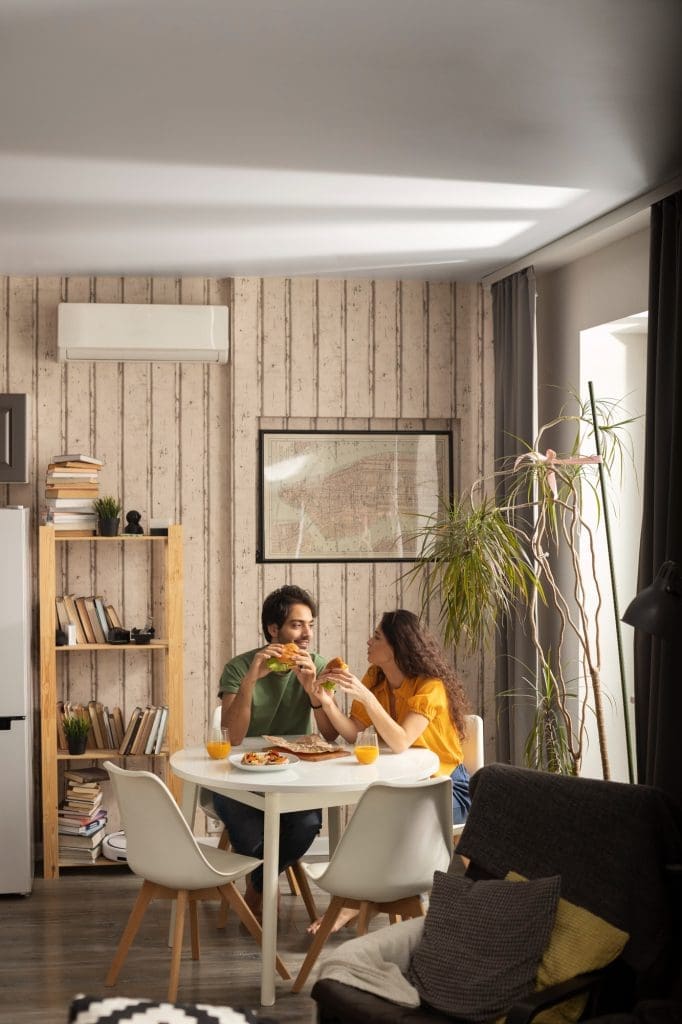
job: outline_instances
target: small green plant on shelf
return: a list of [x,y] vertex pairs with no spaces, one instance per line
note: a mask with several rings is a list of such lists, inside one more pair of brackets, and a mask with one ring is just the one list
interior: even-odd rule
[[93,500],[93,509],[98,518],[103,520],[119,518],[122,508],[120,502],[115,498],[111,496],[104,496]]
[[68,714],[64,716],[63,722],[64,732],[66,737],[69,753],[74,754],[81,754],[85,752],[87,744],[87,739],[91,724],[89,720],[80,715]]
[[65,735],[69,738],[82,738],[87,737],[91,725],[90,721],[79,715],[64,715],[63,723]]

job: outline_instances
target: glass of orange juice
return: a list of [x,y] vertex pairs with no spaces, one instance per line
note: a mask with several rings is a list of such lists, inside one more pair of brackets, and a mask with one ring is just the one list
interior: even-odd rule
[[210,758],[218,760],[226,758],[230,752],[231,748],[228,728],[221,726],[211,725],[207,732],[205,746]]
[[376,761],[379,755],[378,741],[376,731],[374,727],[369,727],[358,734],[355,741],[354,752],[357,759],[361,764],[371,764]]

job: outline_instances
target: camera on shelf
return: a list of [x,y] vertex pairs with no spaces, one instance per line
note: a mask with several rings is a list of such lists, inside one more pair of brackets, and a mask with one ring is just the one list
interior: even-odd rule
[[150,625],[149,625],[142,628],[143,629],[133,628],[130,632],[130,641],[131,643],[140,645],[149,644],[155,635],[155,629]]

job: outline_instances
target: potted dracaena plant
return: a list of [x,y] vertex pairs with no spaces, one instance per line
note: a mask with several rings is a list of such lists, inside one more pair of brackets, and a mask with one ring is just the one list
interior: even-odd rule
[[[584,501],[588,490],[600,506],[595,470],[611,473],[632,450],[626,429],[633,419],[623,418],[620,403],[605,399],[592,408],[573,394],[570,406],[565,406],[557,418],[541,426],[531,447],[497,469],[492,479],[478,478],[469,491],[446,503],[413,534],[420,545],[419,557],[403,576],[418,583],[422,612],[436,606],[445,643],[472,653],[491,641],[503,615],[524,620],[536,654],[537,667],[528,672],[529,696],[537,706],[525,753],[527,765],[568,774],[579,774],[586,736],[586,717],[589,711],[595,715],[603,776],[610,778],[602,691],[600,638],[589,619],[584,597],[590,591],[601,605],[601,584],[596,572],[594,531],[585,514]],[[546,448],[546,434],[556,428],[574,436],[565,454]],[[560,627],[550,643],[543,635],[540,608],[543,604],[553,612]],[[562,556],[569,569],[568,583],[559,584],[558,558]],[[589,445],[600,454],[580,455]],[[499,696],[515,699],[521,695],[509,691]],[[576,675],[574,650],[578,651],[578,668]],[[586,696],[578,701],[578,690]]]
[[98,532],[100,536],[117,536],[119,530],[120,516],[122,507],[119,501],[115,498],[111,496],[103,496],[93,500],[93,509],[98,518]]
[[87,743],[87,739],[91,724],[90,721],[81,715],[75,714],[68,714],[64,716],[63,723],[64,732],[66,736],[68,749],[69,753],[76,755],[85,753]]

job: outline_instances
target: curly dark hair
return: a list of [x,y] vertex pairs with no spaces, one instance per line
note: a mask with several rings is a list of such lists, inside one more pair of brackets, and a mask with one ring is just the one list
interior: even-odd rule
[[305,604],[311,612],[313,618],[317,618],[317,605],[309,592],[295,585],[285,585],[269,594],[263,603],[261,617],[262,627],[267,643],[271,642],[268,626],[274,624],[281,627],[287,619],[292,604]]
[[[407,677],[441,678],[446,691],[450,716],[461,738],[466,734],[465,718],[468,708],[468,702],[459,676],[447,662],[440,645],[434,636],[421,627],[418,616],[404,608],[384,613],[379,624],[380,629],[393,650],[393,654],[397,665]],[[380,668],[377,674],[377,681],[384,679]]]

